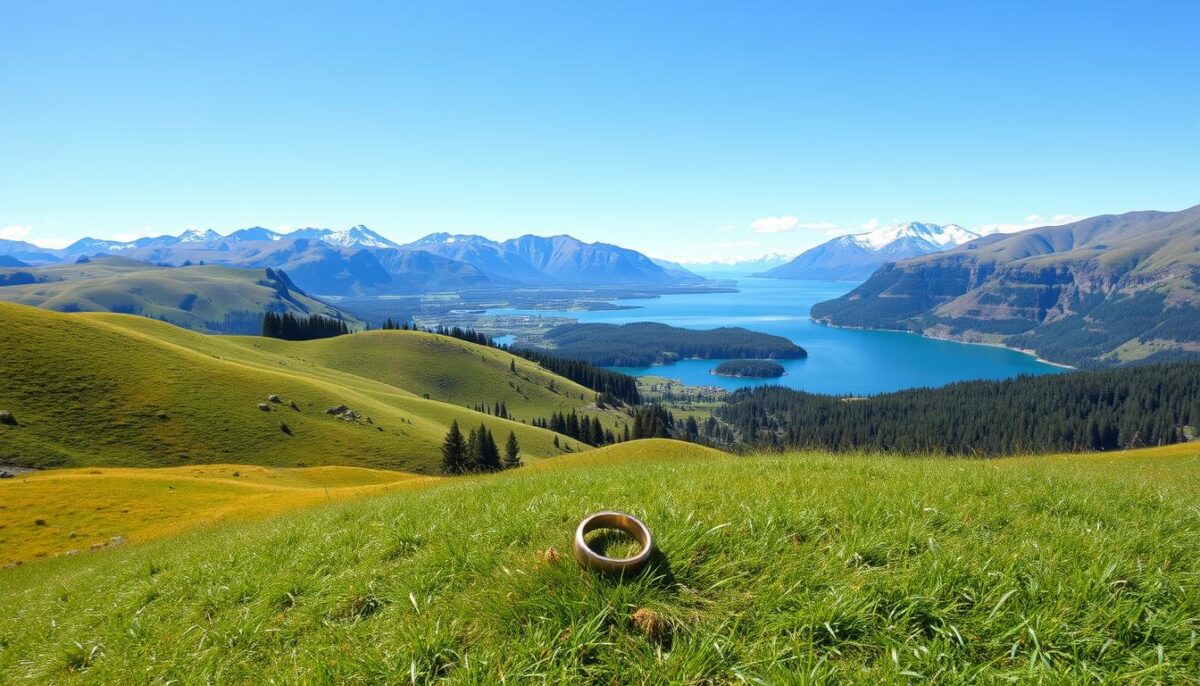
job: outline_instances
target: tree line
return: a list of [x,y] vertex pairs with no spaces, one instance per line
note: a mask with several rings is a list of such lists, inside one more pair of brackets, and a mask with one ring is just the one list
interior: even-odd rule
[[[618,439],[612,430],[603,427],[598,417],[589,418],[585,415],[581,417],[574,409],[569,413],[554,413],[548,418],[535,418],[532,422],[534,426],[550,430],[569,437],[587,445],[598,446],[616,443]],[[626,427],[626,440],[628,440],[628,427]]]
[[533,362],[547,370],[593,390],[600,394],[600,404],[621,404],[637,405],[641,402],[636,379],[630,376],[597,367],[587,361],[568,359],[531,348],[507,348],[508,352]]
[[261,332],[263,336],[295,341],[316,339],[333,337],[350,333],[350,329],[345,321],[311,313],[308,317],[294,315],[288,312],[282,314],[268,312],[263,316]]
[[1200,422],[1200,362],[1150,365],[993,381],[962,382],[936,389],[915,389],[860,399],[816,395],[775,386],[740,390],[728,396],[726,403],[714,412],[731,429],[737,442],[753,448],[813,448],[839,451],[860,450],[921,454],[979,456],[1124,449],[1170,444],[1192,439]]
[[465,438],[455,419],[444,439],[442,449],[442,472],[450,475],[485,472],[494,472],[523,466],[520,456],[520,446],[514,432],[510,431],[502,454],[490,430],[482,423],[478,429],[472,429]]

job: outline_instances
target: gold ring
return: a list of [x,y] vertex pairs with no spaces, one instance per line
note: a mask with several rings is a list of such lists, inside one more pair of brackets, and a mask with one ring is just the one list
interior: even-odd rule
[[[625,513],[613,511],[602,511],[590,515],[582,520],[576,530],[573,542],[573,556],[582,566],[599,571],[612,573],[625,572],[633,573],[639,571],[649,560],[653,547],[653,538],[647,526],[635,517]],[[636,555],[628,558],[612,558],[601,555],[590,548],[585,539],[586,534],[598,529],[615,529],[629,534],[641,544],[641,548]]]

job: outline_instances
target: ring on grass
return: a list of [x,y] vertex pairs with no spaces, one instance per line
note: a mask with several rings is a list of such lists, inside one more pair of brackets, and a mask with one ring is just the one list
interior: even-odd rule
[[[651,555],[653,547],[653,539],[649,529],[641,521],[629,514],[613,511],[602,511],[590,515],[583,519],[576,530],[573,542],[573,556],[583,567],[606,573],[635,573],[645,566]],[[624,532],[633,537],[641,546],[637,554],[627,558],[612,558],[599,554],[589,546],[586,540],[587,533],[600,529],[612,529]]]

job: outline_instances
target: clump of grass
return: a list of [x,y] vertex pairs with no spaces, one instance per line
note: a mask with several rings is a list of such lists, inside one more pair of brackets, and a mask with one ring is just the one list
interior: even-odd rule
[[[301,682],[606,683],[897,683],[932,680],[948,683],[1188,683],[1200,673],[1200,509],[1200,460],[1193,449],[1147,455],[969,461],[798,455],[720,458],[651,440],[511,473],[442,481],[426,489],[375,497],[95,555],[50,560],[0,572],[0,676],[11,682],[122,683],[132,673],[150,682]],[[565,555],[551,562],[546,550],[568,550],[575,525],[587,513],[608,508],[630,511],[652,527],[660,553],[641,575],[621,579],[589,574]]]

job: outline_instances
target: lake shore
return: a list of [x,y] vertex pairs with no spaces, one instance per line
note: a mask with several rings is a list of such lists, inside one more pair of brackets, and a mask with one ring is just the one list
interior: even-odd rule
[[982,346],[1008,350],[1020,353],[1034,358],[1036,362],[1068,370],[1078,370],[1075,366],[1042,358],[1035,350],[1015,347],[995,342],[966,340],[950,336],[937,335],[908,330],[868,327],[847,326],[834,324],[825,319],[810,318],[814,323],[831,328],[838,329],[865,331],[877,331],[908,334],[927,339],[966,345]]

